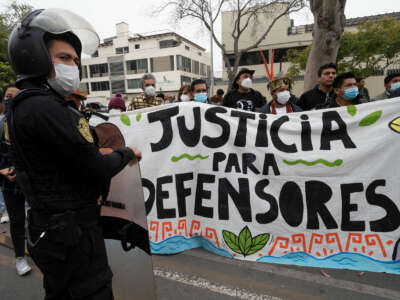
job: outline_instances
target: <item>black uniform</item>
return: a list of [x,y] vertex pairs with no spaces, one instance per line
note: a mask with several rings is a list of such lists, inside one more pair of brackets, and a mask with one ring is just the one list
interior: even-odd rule
[[242,109],[248,111],[253,111],[257,108],[261,107],[267,103],[265,97],[261,95],[261,93],[255,90],[251,89],[249,93],[240,93],[236,88],[226,94],[223,100],[223,106]]
[[134,158],[134,153],[128,148],[123,148],[108,155],[102,155],[95,144],[87,122],[80,113],[62,98],[52,91],[42,88],[24,90],[14,98],[7,122],[12,154],[14,158],[18,181],[32,207],[28,216],[30,240],[37,245],[28,245],[33,259],[44,275],[44,287],[46,291],[46,299],[113,299],[111,285],[112,273],[108,264],[102,230],[98,225],[100,208],[97,202],[105,183],[126,166],[128,162]]

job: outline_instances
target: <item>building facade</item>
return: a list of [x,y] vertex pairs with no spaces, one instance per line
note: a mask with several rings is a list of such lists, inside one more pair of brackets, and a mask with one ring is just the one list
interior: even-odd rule
[[142,93],[140,82],[141,77],[146,73],[151,73],[155,76],[157,93],[163,93],[174,97],[183,84],[189,84],[192,80],[200,78],[208,78],[210,71],[210,56],[202,47],[173,32],[161,32],[150,34],[130,34],[128,24],[123,22],[116,25],[116,36],[104,39],[103,43],[99,46],[98,51],[89,58],[82,58],[82,74],[81,89],[87,93],[89,98],[100,98],[107,99],[118,93],[122,94],[128,101]]

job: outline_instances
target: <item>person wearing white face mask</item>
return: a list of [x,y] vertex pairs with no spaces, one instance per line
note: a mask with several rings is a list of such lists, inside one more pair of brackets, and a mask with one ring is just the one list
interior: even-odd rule
[[295,104],[297,100],[295,96],[290,93],[291,84],[290,79],[285,77],[286,78],[279,78],[272,81],[268,84],[268,88],[272,97],[272,101],[271,102],[256,110],[256,112],[260,112],[270,114],[285,114],[295,112],[299,112],[303,110]]
[[178,93],[177,100],[179,102],[184,102],[193,101],[193,96],[191,92],[190,85],[183,85],[180,89]]
[[132,100],[128,108],[128,110],[133,110],[145,108],[164,104],[164,100],[159,97],[156,97],[156,81],[155,77],[151,74],[145,74],[141,79],[141,87],[143,91],[143,94],[136,98]]
[[252,88],[253,84],[252,78],[255,71],[244,68],[240,70],[235,79],[232,86],[233,89],[226,94],[223,101],[222,105],[227,107],[236,108],[249,111],[255,111],[256,108],[259,108],[266,104],[266,99],[261,93],[257,91]]
[[12,100],[4,127],[5,142],[10,146],[10,156],[15,167],[15,177],[31,208],[28,212],[28,226],[27,235],[28,249],[32,258],[43,274],[43,284],[47,300],[80,298],[105,300],[113,299],[112,284],[112,272],[108,264],[102,226],[107,226],[111,220],[104,220],[100,223],[100,208],[98,200],[113,177],[129,164],[141,158],[141,153],[136,147],[123,147],[108,154],[101,153],[86,119],[77,109],[74,101],[66,101],[65,96],[74,93],[79,84],[79,63],[82,52],[89,55],[95,52],[99,44],[99,37],[91,25],[81,17],[67,10],[54,8],[33,11],[13,29],[8,41],[8,52],[11,65],[17,76],[16,87],[22,90]]

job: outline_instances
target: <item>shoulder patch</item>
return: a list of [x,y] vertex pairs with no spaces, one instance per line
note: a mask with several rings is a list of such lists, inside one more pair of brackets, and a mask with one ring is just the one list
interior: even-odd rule
[[5,121],[4,124],[4,134],[5,140],[7,145],[11,145],[9,134],[9,131],[7,121]]
[[91,134],[89,125],[86,119],[82,117],[82,118],[79,119],[78,128],[79,131],[83,138],[90,143],[93,143],[94,141],[92,134]]

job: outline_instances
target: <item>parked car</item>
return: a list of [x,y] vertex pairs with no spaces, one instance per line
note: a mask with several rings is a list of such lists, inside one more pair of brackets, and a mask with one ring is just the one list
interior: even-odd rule
[[91,102],[86,104],[86,108],[89,109],[93,110],[97,112],[101,112],[106,113],[108,112],[108,107],[104,105],[99,102]]

